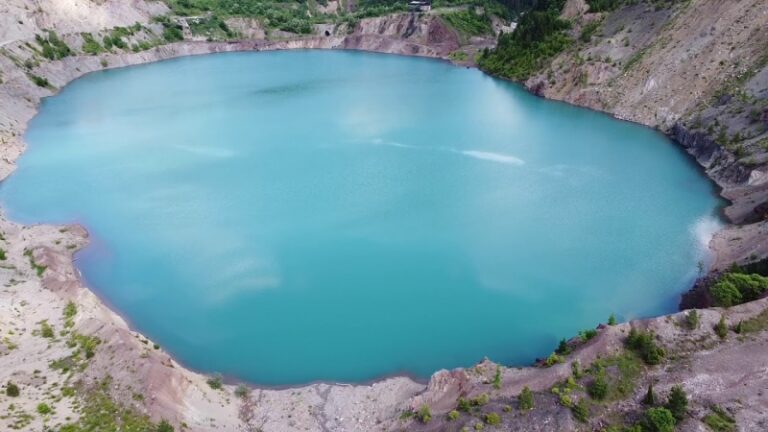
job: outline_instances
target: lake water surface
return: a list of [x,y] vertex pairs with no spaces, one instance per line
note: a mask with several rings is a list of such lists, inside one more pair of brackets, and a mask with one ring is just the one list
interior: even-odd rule
[[714,187],[673,143],[654,131],[587,110],[533,97],[518,87],[474,71],[431,60],[353,52],[299,51],[199,56],[90,74],[45,101],[25,136],[29,146],[16,171],[2,186],[0,198],[11,219],[29,223],[82,222],[92,234],[91,246],[78,254],[77,265],[89,285],[136,327],[194,369],[231,375],[257,383],[282,385],[321,380],[360,381],[402,372],[425,378],[438,369],[470,365],[486,356],[506,364],[523,365],[552,351],[558,340],[605,321],[613,311],[621,320],[669,312],[697,272],[697,262],[705,258],[703,243],[717,223]]

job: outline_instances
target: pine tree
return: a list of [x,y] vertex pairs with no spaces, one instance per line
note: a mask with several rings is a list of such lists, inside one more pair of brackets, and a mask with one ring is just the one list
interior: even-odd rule
[[718,323],[715,327],[715,331],[718,336],[722,339],[726,338],[728,331],[728,327],[725,321],[724,316],[721,315],[721,317]]
[[686,393],[680,384],[672,387],[666,406],[673,415],[676,421],[679,422],[684,419],[687,413],[688,401]]
[[648,386],[648,389],[646,394],[642,401],[643,404],[648,406],[652,406],[656,404],[656,397],[653,388],[653,381],[651,381]]
[[608,383],[606,379],[605,372],[601,370],[597,374],[595,379],[588,389],[588,393],[593,399],[598,400],[603,400],[607,397],[609,388],[608,387]]
[[534,402],[533,395],[529,387],[525,386],[519,396],[519,404],[520,410],[524,411],[529,410],[534,408]]

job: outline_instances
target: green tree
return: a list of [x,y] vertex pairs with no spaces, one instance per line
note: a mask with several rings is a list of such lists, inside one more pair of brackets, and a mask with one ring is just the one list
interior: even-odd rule
[[518,398],[519,402],[519,408],[524,411],[534,409],[534,401],[533,394],[529,387],[525,386],[521,392]]
[[603,400],[607,397],[609,388],[608,383],[606,377],[605,371],[601,369],[597,374],[594,381],[588,388],[588,392],[591,397],[596,400]]
[[677,422],[682,421],[686,416],[688,408],[688,401],[686,393],[680,384],[672,387],[666,406],[666,408],[670,411]]
[[718,336],[722,339],[727,338],[728,328],[727,324],[723,315],[721,315],[720,319],[716,326],[715,327],[715,331]]
[[558,346],[555,351],[557,354],[562,355],[566,355],[570,353],[570,348],[565,338],[561,339]]
[[653,387],[653,381],[651,381],[648,386],[647,392],[642,401],[643,404],[648,406],[652,406],[656,404],[656,396]]
[[617,320],[615,314],[611,313],[611,314],[608,319],[608,325],[613,326],[617,324]]
[[643,428],[648,432],[674,432],[675,426],[675,418],[669,410],[665,408],[649,408],[645,413],[643,421]]
[[699,316],[698,312],[694,309],[687,311],[685,318],[686,323],[687,327],[691,330],[694,330],[698,328],[699,324]]

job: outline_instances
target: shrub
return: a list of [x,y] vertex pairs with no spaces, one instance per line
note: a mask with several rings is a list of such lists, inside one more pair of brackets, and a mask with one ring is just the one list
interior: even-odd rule
[[498,425],[501,423],[501,419],[500,415],[494,412],[489,413],[485,414],[484,419],[485,423],[486,423],[492,426]]
[[427,404],[421,406],[421,407],[417,413],[417,417],[420,422],[425,424],[430,422],[432,418],[431,410]]
[[617,324],[617,320],[615,314],[611,313],[611,314],[608,319],[607,324],[611,326],[613,326]]
[[571,349],[568,344],[566,339],[564,338],[560,340],[560,341],[557,348],[556,347],[555,353],[559,355],[566,355],[570,353]]
[[670,411],[677,422],[679,422],[683,420],[687,413],[688,401],[686,393],[680,384],[672,387],[666,406],[666,408]]
[[51,325],[46,322],[48,321],[42,321],[41,324],[41,328],[40,333],[42,337],[47,338],[51,338],[51,339],[55,337],[55,333]]
[[727,336],[728,331],[728,327],[726,322],[724,316],[721,315],[719,322],[716,325],[714,329],[716,334],[722,339],[726,338]]
[[41,403],[37,405],[36,410],[39,414],[44,415],[51,413],[52,411],[51,407],[45,403]]
[[600,26],[600,21],[593,21],[583,26],[579,39],[583,42],[586,43],[590,42],[594,34]]
[[524,411],[534,409],[534,401],[533,394],[529,387],[525,386],[518,397],[519,405],[520,410]]
[[468,400],[463,398],[459,398],[458,401],[457,409],[460,411],[469,412],[471,408],[471,404]]
[[93,37],[90,33],[80,33],[83,40],[83,43],[81,48],[83,52],[87,54],[94,55],[98,54],[104,50],[104,49]]
[[581,378],[582,374],[582,372],[580,368],[580,364],[578,360],[574,360],[571,364],[571,370],[573,378],[577,379]]
[[734,328],[734,332],[738,334],[740,334],[742,333],[744,329],[743,320],[740,320]]
[[[40,87],[47,88],[51,86],[49,81],[45,77],[41,77],[33,74],[29,74],[28,76],[33,83]],[[39,270],[38,273],[40,273]]]
[[556,353],[552,353],[545,361],[545,365],[546,367],[550,367],[554,365],[563,361],[562,357],[560,356]]
[[589,418],[589,408],[586,399],[582,398],[578,403],[572,406],[571,410],[575,419],[583,423],[587,422]]
[[605,372],[601,369],[597,374],[597,375],[593,383],[588,387],[588,392],[591,397],[596,400],[603,400],[607,397],[608,393],[608,383],[606,379]]
[[664,349],[658,346],[655,341],[654,334],[651,332],[643,332],[632,328],[627,338],[626,343],[628,347],[638,353],[645,363],[649,365],[656,365],[660,363],[665,354]]
[[240,398],[244,398],[248,395],[250,391],[248,387],[243,384],[239,384],[235,391],[235,395]]
[[589,341],[597,335],[597,330],[595,329],[588,329],[579,332],[579,336],[583,342]]
[[697,329],[699,325],[699,316],[698,312],[694,309],[687,311],[685,318],[685,321],[688,328],[688,329],[693,330]]
[[174,432],[174,428],[173,427],[167,420],[163,419],[157,426],[155,430],[155,432]]
[[586,2],[589,6],[589,12],[596,12],[611,11],[618,7],[622,2],[622,0],[587,0]]
[[20,395],[20,391],[19,386],[9,381],[6,386],[6,395],[10,397],[17,397]]
[[477,431],[483,430],[484,428],[484,423],[480,422],[479,422],[474,425],[474,429]]
[[675,419],[670,411],[665,408],[650,408],[645,413],[643,421],[643,427],[645,431],[652,432],[674,432],[675,426]]
[[719,280],[709,288],[716,306],[727,307],[754,300],[758,298],[768,290],[768,278],[757,274],[747,274],[731,271],[721,276]]
[[448,421],[453,421],[457,420],[460,416],[460,415],[459,411],[455,410],[453,410],[449,412],[447,416]]
[[490,399],[488,395],[489,394],[483,393],[477,397],[473,399],[470,401],[471,405],[476,406],[481,406],[486,405],[489,401]]
[[47,31],[47,35],[44,36],[39,34],[35,35],[35,39],[42,49],[43,56],[50,60],[57,60],[71,55],[71,49],[60,39],[58,37],[56,33],[52,31]]
[[217,390],[222,388],[223,386],[223,379],[221,375],[219,374],[214,374],[214,375],[208,378],[207,383],[212,389]]
[[69,301],[65,307],[63,314],[65,319],[69,319],[74,318],[74,317],[77,313],[77,308],[75,304],[71,301]]

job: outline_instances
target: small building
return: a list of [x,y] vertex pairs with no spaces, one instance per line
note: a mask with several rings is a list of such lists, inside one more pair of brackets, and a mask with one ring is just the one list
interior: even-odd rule
[[431,0],[411,0],[407,2],[409,11],[420,12],[427,12],[431,10]]

